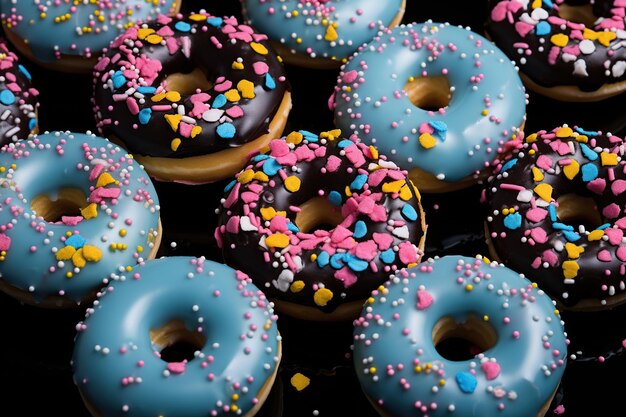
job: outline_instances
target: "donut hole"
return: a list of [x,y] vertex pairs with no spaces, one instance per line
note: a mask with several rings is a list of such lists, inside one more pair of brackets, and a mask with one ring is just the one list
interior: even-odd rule
[[184,73],[180,72],[171,74],[166,77],[165,81],[168,91],[177,91],[183,96],[189,96],[197,93],[197,90],[206,91],[213,87],[213,83],[209,81],[203,71],[199,68],[195,68],[190,73]]
[[558,15],[562,18],[571,22],[584,24],[587,27],[594,27],[597,19],[593,12],[593,8],[591,4],[584,4],[580,5],[572,4],[561,4],[558,8]]
[[162,360],[169,363],[176,362],[190,361],[195,357],[195,353],[200,350],[205,345],[206,339],[202,334],[196,331],[189,330],[181,320],[173,320],[158,328],[150,330],[150,337],[153,344],[158,350]]
[[432,332],[432,337],[434,345],[438,353],[443,357],[452,361],[465,361],[473,358],[478,354],[483,352],[495,346],[497,339],[497,335],[493,327],[487,322],[478,318],[478,317],[470,313],[464,321],[457,322],[454,318],[447,316],[440,319],[435,325]]
[[437,111],[448,106],[452,96],[450,90],[450,86],[447,77],[443,76],[428,76],[426,77],[415,77],[405,84],[404,90],[407,94],[409,99],[414,106],[426,111]]
[[81,189],[75,188],[63,188],[58,191],[56,199],[51,198],[48,194],[42,194],[37,196],[31,200],[30,209],[37,215],[42,217],[48,222],[53,223],[61,221],[64,216],[81,216],[81,209],[87,205],[87,198]]
[[326,199],[321,197],[315,197],[300,205],[301,211],[297,213],[296,217],[294,222],[301,232],[306,233],[310,233],[315,230],[331,230],[342,222],[343,218],[341,214],[340,208],[333,205]]
[[583,197],[576,194],[566,194],[557,198],[557,206],[556,210],[558,219],[563,223],[570,224],[575,224],[579,226],[584,226],[586,230],[593,230],[603,224],[602,218],[593,199],[588,197]]

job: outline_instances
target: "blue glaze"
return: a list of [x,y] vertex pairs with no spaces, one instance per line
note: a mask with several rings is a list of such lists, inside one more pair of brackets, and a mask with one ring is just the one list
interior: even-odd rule
[[[38,0],[0,0],[0,8],[2,12],[2,24],[27,43],[35,58],[46,63],[53,63],[63,55],[89,58],[92,54],[96,55],[116,37],[124,32],[126,27],[133,22],[153,20],[160,14],[170,14],[177,10],[181,0],[160,0],[157,5],[144,0],[113,0],[106,3],[80,2],[60,2],[56,4],[48,1],[46,17],[42,18]],[[55,24],[55,17],[69,15],[69,19]],[[100,22],[94,12],[100,13],[106,20]],[[83,28],[90,27],[92,22],[92,32],[85,32]],[[73,6],[75,11],[70,11]]]
[[[427,22],[413,25],[403,25],[377,37],[351,58],[340,73],[335,93],[335,124],[346,133],[354,133],[365,142],[373,145],[404,169],[418,168],[442,180],[454,183],[485,169],[485,164],[496,160],[499,142],[507,141],[516,136],[525,119],[526,107],[526,94],[517,70],[506,55],[485,38],[467,29],[440,23]],[[448,106],[440,112],[426,111],[414,106],[402,88],[413,77],[421,77],[423,72],[428,76],[445,76],[453,90]],[[442,134],[431,126],[444,122],[447,127],[444,141],[437,140],[435,147],[427,148],[420,144],[419,136],[430,128],[434,137]],[[442,48],[434,60],[427,45],[434,43]],[[413,34],[421,42],[419,48]]]
[[[135,160],[129,157],[126,151],[105,139],[86,134],[53,132],[3,147],[0,151],[0,166],[5,168],[0,174],[0,182],[12,186],[0,188],[0,229],[12,224],[12,228],[0,231],[0,246],[9,246],[0,265],[0,280],[12,287],[31,294],[35,303],[46,301],[48,297],[63,296],[78,303],[115,277],[125,268],[148,258],[152,250],[156,251],[157,233],[160,215],[158,196],[147,174]],[[91,205],[97,216],[89,218],[79,217],[81,221],[74,225],[70,222],[51,223],[35,215],[31,208],[32,199],[46,194],[52,200],[57,200],[59,191],[64,188],[77,188],[86,196],[81,209]],[[73,259],[61,260],[60,254],[71,249],[100,252],[102,258],[86,262],[81,268]],[[117,182],[104,185],[96,189],[99,179],[105,180],[102,173],[90,179],[90,174],[106,167],[108,174]],[[117,199],[105,197],[99,203],[87,201],[102,190],[119,191]],[[83,146],[87,146],[94,151],[87,154]]]
[[[403,12],[403,0],[333,0],[325,1],[315,0],[304,2],[297,0],[243,0],[243,11],[248,20],[259,32],[267,34],[270,39],[288,49],[291,53],[315,59],[320,58],[336,60],[340,63],[346,61],[362,44],[371,40],[381,29],[390,25],[396,16]],[[332,34],[327,34],[329,24],[333,26],[337,36],[334,40]],[[283,54],[288,61],[291,56]]]
[[[367,396],[389,417],[422,415],[415,402],[426,406],[427,416],[524,417],[535,416],[556,390],[565,369],[567,354],[567,345],[562,322],[552,300],[528,280],[500,264],[486,264],[480,259],[457,256],[447,256],[434,261],[430,260],[396,275],[372,294],[372,302],[365,306],[360,319],[355,321],[354,340],[354,362],[358,378]],[[497,337],[496,344],[469,360],[451,361],[440,355],[433,344],[433,327],[445,316],[459,323],[466,321],[471,314],[483,321],[486,316]],[[433,303],[424,302],[431,296]]]
[[[188,417],[230,414],[222,408],[236,406],[233,415],[246,415],[254,406],[255,401],[267,380],[269,391],[280,357],[279,337],[273,310],[263,294],[246,276],[224,265],[206,260],[187,257],[172,257],[149,261],[124,274],[105,291],[83,321],[79,324],[72,361],[74,380],[82,395],[102,417],[145,417],[149,416]],[[204,345],[199,347],[194,358],[185,363],[183,373],[172,372],[165,361],[159,358],[158,353],[163,347],[152,342],[150,332],[174,320],[181,321],[190,332],[199,332],[205,339]],[[135,382],[124,385],[124,378],[132,377]]]

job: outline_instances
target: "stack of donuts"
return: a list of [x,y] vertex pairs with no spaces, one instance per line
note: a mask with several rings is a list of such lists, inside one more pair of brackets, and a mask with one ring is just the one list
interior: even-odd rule
[[[626,81],[626,1],[490,0],[455,6],[396,0],[235,0],[213,4],[192,0],[131,0],[102,2],[0,0],[0,312],[6,375],[12,378],[6,398],[25,415],[44,412],[88,417],[357,415],[364,416],[528,416],[604,414],[618,405],[615,388],[591,381],[612,379],[626,371],[626,334],[620,325],[626,317],[626,207],[621,199],[626,189],[626,120],[620,106]],[[24,389],[41,391],[46,401],[13,402]]]

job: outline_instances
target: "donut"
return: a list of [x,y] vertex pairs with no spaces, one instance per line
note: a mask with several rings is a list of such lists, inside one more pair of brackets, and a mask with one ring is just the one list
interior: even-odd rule
[[112,42],[94,68],[94,110],[99,131],[102,135],[122,144],[135,155],[152,177],[158,180],[191,183],[208,183],[231,177],[243,167],[248,153],[267,144],[270,139],[281,135],[291,106],[290,89],[282,63],[263,35],[240,23],[233,17],[215,17],[203,11],[170,18],[161,14],[154,22],[133,26]]
[[445,192],[473,185],[500,153],[506,152],[507,142],[517,137],[525,121],[527,99],[524,88],[516,69],[509,59],[486,39],[466,28],[428,21],[424,23],[403,25],[381,33],[356,53],[340,72],[331,102],[337,127],[373,145],[404,169],[422,192]]
[[27,69],[19,63],[17,55],[9,49],[5,41],[0,38],[0,146],[38,133],[38,120],[37,115],[39,104],[38,98],[39,92],[32,84],[31,76]]
[[426,226],[419,193],[403,171],[371,147],[357,141],[342,138],[339,129],[316,134],[300,129],[272,142],[251,158],[247,166],[225,187],[225,197],[221,200],[215,237],[222,250],[225,263],[250,275],[255,283],[275,302],[277,311],[296,318],[320,321],[354,320],[372,290],[385,281],[394,270],[419,263],[424,245]]
[[[568,343],[561,318],[549,296],[527,279],[502,265],[479,257],[445,256],[399,272],[373,293],[354,325],[353,361],[358,379],[368,399],[383,416],[402,416],[517,417],[543,416],[548,408],[566,368]],[[442,347],[447,341],[453,346],[447,350]],[[463,348],[463,341],[470,343],[471,349]]]
[[88,133],[51,132],[6,145],[0,149],[0,289],[26,303],[49,308],[73,307],[94,297],[98,289],[134,265],[155,256],[161,239],[158,196],[147,174],[126,151],[104,139]]
[[308,1],[292,0],[242,0],[243,13],[250,25],[268,35],[274,46],[288,64],[321,69],[335,69],[340,67],[361,45],[370,41],[378,31],[388,27],[393,27],[399,24],[404,15],[406,0],[369,1],[365,0],[312,0]]
[[549,131],[541,130],[526,137],[523,145],[514,151],[508,160],[504,161],[487,183],[484,196],[486,211],[486,237],[493,257],[515,270],[532,277],[563,309],[580,310],[598,310],[612,307],[626,300],[626,244],[623,239],[626,218],[622,212],[626,196],[626,181],[624,153],[624,139],[611,134],[563,125]]
[[571,5],[561,0],[548,1],[508,0],[491,0],[489,4],[489,17],[485,28],[488,35],[501,49],[519,65],[521,76],[526,86],[533,91],[558,100],[581,102],[599,101],[626,91],[626,2],[622,0],[583,0]]
[[130,25],[137,21],[145,21],[155,18],[159,13],[168,14],[175,14],[180,8],[181,0],[130,0],[82,1],[0,0],[0,19],[7,39],[26,57],[44,67],[63,72],[88,73],[92,70],[96,58],[107,45]]
[[[251,417],[258,411],[272,387],[281,357],[281,342],[272,305],[244,273],[206,259],[181,256],[150,260],[122,275],[99,294],[98,300],[87,311],[85,320],[78,323],[72,362],[74,381],[87,407],[95,417],[138,416],[201,417],[231,414]],[[185,344],[195,349],[185,360],[166,356],[165,349]]]

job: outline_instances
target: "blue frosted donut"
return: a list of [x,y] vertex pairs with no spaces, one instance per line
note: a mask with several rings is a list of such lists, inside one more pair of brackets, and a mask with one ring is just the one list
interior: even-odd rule
[[[146,21],[156,18],[158,14],[174,14],[179,8],[182,0],[154,0],[64,1],[18,0],[0,0],[0,18],[7,37],[20,52],[41,63],[54,65],[56,69],[91,71],[94,61],[87,59],[96,56],[116,37],[124,32],[128,26],[138,21]],[[74,62],[67,60],[69,64],[65,69],[60,60],[71,57],[79,59]]]
[[[360,318],[355,321],[354,342],[354,362],[359,380],[368,398],[386,416],[435,416],[518,417],[544,416],[565,369],[568,343],[559,314],[550,298],[527,279],[498,263],[487,264],[484,259],[448,256],[436,260],[432,259],[391,278],[387,284],[374,291]],[[471,342],[481,352],[466,360],[449,359],[438,351],[439,343],[454,337]]]
[[348,59],[361,45],[370,41],[380,29],[397,25],[404,15],[405,0],[311,0],[307,1],[295,0],[242,0],[244,14],[252,26],[269,36],[278,51],[288,63],[300,64],[305,66],[338,67]]
[[[252,416],[260,408],[274,381],[281,353],[281,346],[272,305],[246,275],[227,266],[200,258],[172,257],[149,261],[121,277],[101,293],[93,308],[87,311],[86,319],[78,324],[72,363],[75,382],[88,408],[94,415],[102,417],[122,416],[127,417],[140,416],[194,417],[198,416],[235,415]],[[163,360],[162,349],[182,341],[190,342],[196,349],[192,358],[176,362]]]
[[125,150],[102,138],[87,134],[52,132],[7,145],[0,149],[0,289],[24,301],[48,307],[70,307],[95,294],[98,289],[120,273],[155,255],[160,243],[160,229],[158,196],[147,174]]
[[[436,191],[448,186],[475,182],[473,175],[486,169],[504,148],[506,142],[515,137],[525,121],[526,105],[526,94],[516,68],[506,55],[485,38],[467,29],[440,23],[425,22],[420,24],[402,25],[389,31],[380,32],[377,37],[354,54],[339,74],[337,87],[330,104],[334,111],[336,125],[345,132],[354,133],[367,143],[372,144],[403,168],[411,171],[411,177],[422,192]],[[414,105],[411,96],[415,93],[423,96],[417,101],[424,109]]]

